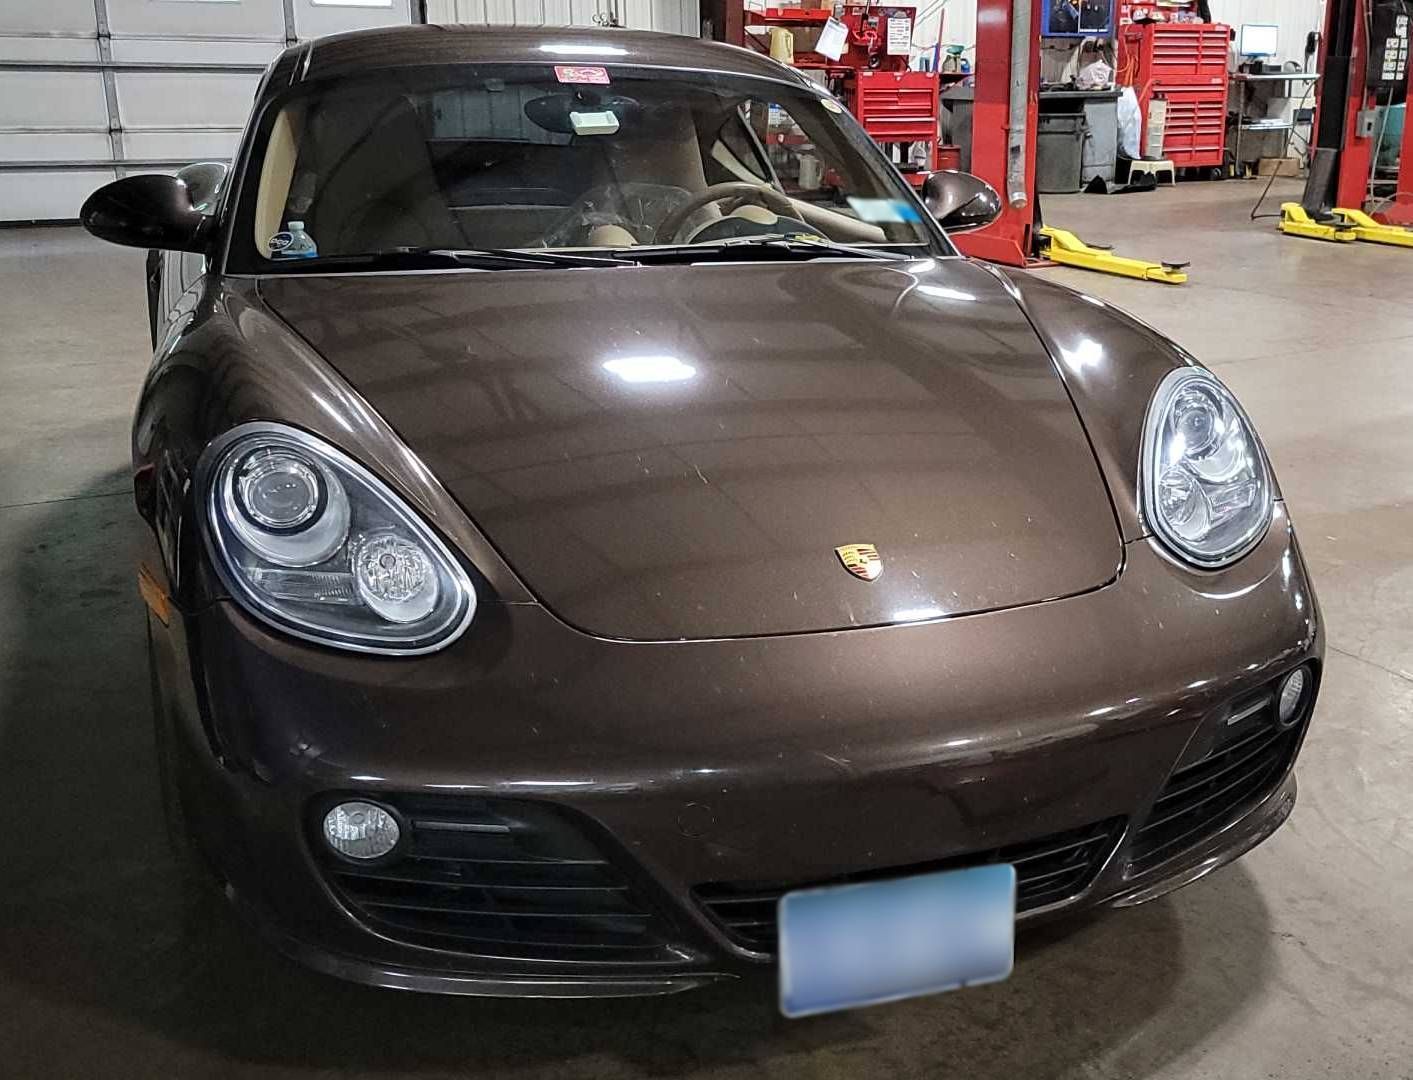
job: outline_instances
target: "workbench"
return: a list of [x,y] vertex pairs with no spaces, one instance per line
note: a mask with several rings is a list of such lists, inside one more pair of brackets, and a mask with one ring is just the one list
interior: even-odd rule
[[1231,72],[1228,80],[1235,91],[1236,116],[1232,151],[1233,175],[1240,179],[1245,174],[1241,150],[1243,133],[1264,135],[1275,132],[1287,132],[1286,148],[1289,144],[1289,133],[1294,129],[1294,121],[1279,117],[1253,117],[1247,115],[1248,99],[1253,89],[1269,87],[1271,92],[1264,96],[1263,109],[1273,100],[1287,100],[1293,97],[1290,86],[1282,87],[1275,85],[1282,83],[1295,83],[1312,84],[1320,78],[1319,74],[1310,72],[1287,72],[1265,73]]

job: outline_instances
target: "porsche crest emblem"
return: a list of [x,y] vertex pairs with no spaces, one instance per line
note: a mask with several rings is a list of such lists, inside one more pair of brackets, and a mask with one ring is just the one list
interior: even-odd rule
[[834,549],[842,564],[849,572],[866,581],[874,581],[881,575],[883,568],[880,554],[874,544],[847,544]]

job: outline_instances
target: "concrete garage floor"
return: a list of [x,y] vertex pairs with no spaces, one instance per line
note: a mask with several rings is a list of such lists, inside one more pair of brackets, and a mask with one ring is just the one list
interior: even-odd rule
[[1289,825],[1241,862],[1159,903],[1023,937],[1014,977],[995,987],[796,1023],[776,1016],[770,980],[660,1000],[556,1003],[427,998],[348,985],[294,967],[251,939],[218,907],[184,900],[161,831],[150,729],[142,621],[129,548],[136,528],[126,471],[129,414],[148,359],[139,254],[100,245],[73,228],[0,232],[0,1073],[0,1077],[460,1076],[653,1077],[1346,1077],[1413,1077],[1413,309],[1406,300],[1413,253],[1285,239],[1247,217],[1253,184],[1189,185],[1148,195],[1046,200],[1048,219],[1132,253],[1193,260],[1193,282],[1180,289],[1055,270],[1047,273],[1117,301],[1183,341],[1240,392],[1266,439],[1303,538],[1328,622],[1330,653],[1320,708],[1299,767],[1301,798]]

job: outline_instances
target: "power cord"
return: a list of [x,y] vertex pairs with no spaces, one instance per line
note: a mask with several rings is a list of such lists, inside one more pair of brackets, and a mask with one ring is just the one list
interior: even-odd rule
[[[1281,216],[1279,212],[1271,213],[1259,213],[1261,207],[1268,196],[1275,181],[1279,175],[1278,167],[1271,174],[1261,194],[1251,210],[1249,220],[1253,221],[1262,219],[1277,218]],[[1314,82],[1307,82],[1305,92],[1292,114],[1292,116],[1304,109],[1313,92]],[[1294,132],[1294,121],[1287,131],[1283,147],[1282,158],[1288,156]],[[1237,114],[1237,123],[1241,124],[1244,119],[1244,102],[1243,107]],[[1243,167],[1242,162],[1238,161],[1235,164],[1239,174]]]

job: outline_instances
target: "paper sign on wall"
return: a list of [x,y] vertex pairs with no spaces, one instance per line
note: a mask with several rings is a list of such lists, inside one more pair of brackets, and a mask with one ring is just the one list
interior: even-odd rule
[[908,55],[910,51],[912,35],[912,22],[910,18],[893,16],[887,20],[886,51],[887,55]]
[[848,26],[841,21],[831,17],[826,22],[820,33],[815,49],[816,52],[832,60],[838,60],[846,49]]

